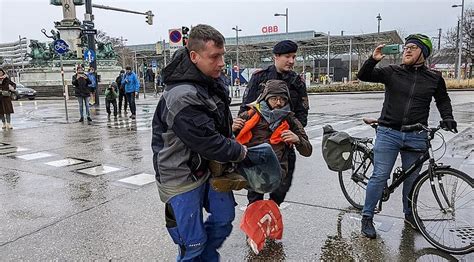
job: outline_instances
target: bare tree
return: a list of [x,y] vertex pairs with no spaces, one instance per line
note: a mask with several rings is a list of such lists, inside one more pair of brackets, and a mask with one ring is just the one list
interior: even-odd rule
[[[467,9],[464,16],[464,20],[460,29],[460,34],[461,32],[463,37],[462,50],[462,55],[467,61],[472,61],[473,55],[473,51],[474,51],[472,47],[473,43],[474,32],[472,27],[474,20],[474,9]],[[457,52],[458,32],[458,27],[453,27],[455,28],[448,29],[446,33],[444,38],[445,42],[446,49],[452,49],[453,53]]]

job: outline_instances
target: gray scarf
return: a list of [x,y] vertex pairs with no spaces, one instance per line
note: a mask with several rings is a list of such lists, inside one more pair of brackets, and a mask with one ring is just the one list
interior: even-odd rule
[[262,101],[259,103],[260,107],[260,113],[269,124],[269,128],[273,131],[278,127],[283,119],[291,112],[289,104],[285,105],[283,108],[279,109],[275,109],[271,110],[266,101]]

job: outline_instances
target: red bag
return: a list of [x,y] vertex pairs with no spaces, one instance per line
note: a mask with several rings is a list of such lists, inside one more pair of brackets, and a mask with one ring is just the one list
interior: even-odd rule
[[281,214],[278,206],[273,200],[259,200],[249,205],[243,215],[240,225],[241,230],[248,236],[248,243],[256,255],[263,249],[265,243],[265,239],[269,238],[278,240],[282,238],[283,228],[283,223]]

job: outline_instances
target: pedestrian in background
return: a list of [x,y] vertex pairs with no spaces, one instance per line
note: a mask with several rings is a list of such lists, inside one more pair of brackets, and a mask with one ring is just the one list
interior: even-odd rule
[[91,81],[85,73],[83,67],[78,66],[76,70],[76,74],[73,75],[72,79],[72,83],[74,87],[75,95],[77,97],[79,105],[80,118],[79,122],[84,122],[84,110],[83,106],[85,105],[88,124],[91,124],[92,120],[90,114],[89,101],[91,93],[89,85],[91,84]]
[[124,114],[127,115],[127,100],[125,94],[125,88],[123,84],[122,85],[122,80],[125,74],[125,70],[121,70],[119,75],[118,77],[117,75],[116,82],[119,89],[118,95],[119,93],[118,100],[118,114],[122,115],[121,114],[122,108],[122,100],[124,107],[123,105]]
[[117,117],[117,104],[118,90],[117,83],[114,81],[110,83],[109,87],[105,90],[105,94],[106,110],[108,114],[108,119],[110,119],[111,113],[110,105],[112,104],[113,105],[114,115],[115,120]]
[[0,98],[0,118],[2,122],[2,129],[12,129],[11,120],[11,116],[14,112],[13,105],[11,99],[11,93],[16,90],[16,84],[10,80],[9,76],[6,73],[1,67],[0,69],[0,87],[1,91]]
[[94,105],[96,104],[95,97],[96,99],[95,93],[97,89],[97,78],[95,73],[95,69],[92,67],[90,67],[88,71],[87,76],[91,82],[89,85],[90,90],[90,105]]
[[135,119],[136,117],[136,109],[135,98],[139,91],[140,86],[139,81],[137,75],[133,72],[132,71],[130,66],[128,66],[127,65],[125,74],[122,79],[122,85],[124,85],[125,93],[127,100],[128,103],[130,108],[131,114],[130,118]]

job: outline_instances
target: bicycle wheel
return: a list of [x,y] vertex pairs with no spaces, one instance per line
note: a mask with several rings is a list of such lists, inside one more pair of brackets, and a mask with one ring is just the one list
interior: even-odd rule
[[435,169],[434,181],[435,192],[439,198],[443,208],[441,208],[436,199],[431,186],[430,177],[427,172],[415,182],[412,191],[411,204],[415,221],[423,236],[434,246],[444,251],[454,254],[465,254],[473,251],[474,235],[474,205],[473,178],[462,172],[451,168]]
[[339,182],[343,193],[345,197],[353,207],[362,210],[365,201],[366,189],[368,181],[373,171],[373,163],[372,165],[373,157],[372,152],[366,147],[359,145],[358,144],[353,153],[352,160],[352,165],[350,169],[340,172],[339,173]]

